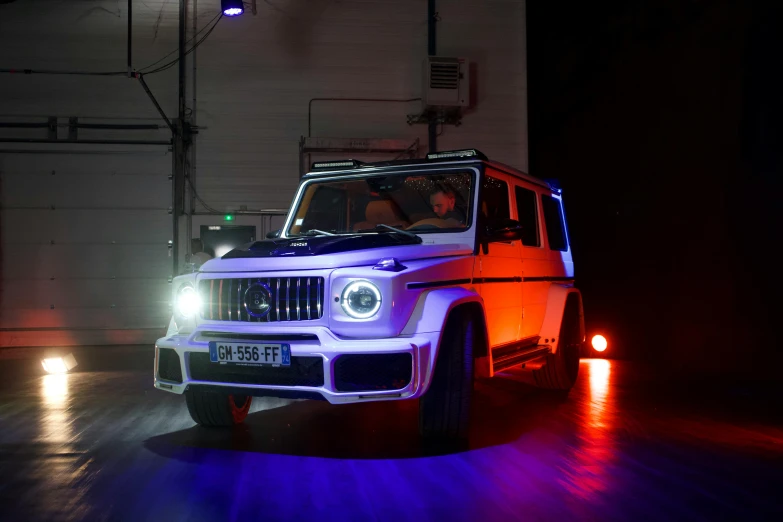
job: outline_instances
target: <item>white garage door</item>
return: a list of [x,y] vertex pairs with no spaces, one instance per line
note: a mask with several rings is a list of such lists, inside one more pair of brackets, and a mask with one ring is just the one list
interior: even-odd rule
[[155,152],[93,153],[0,153],[0,284],[0,346],[70,346],[84,344],[139,344],[152,342],[162,334],[170,316],[168,278],[172,275],[172,259],[168,241],[172,239],[171,192],[171,157],[164,149]]

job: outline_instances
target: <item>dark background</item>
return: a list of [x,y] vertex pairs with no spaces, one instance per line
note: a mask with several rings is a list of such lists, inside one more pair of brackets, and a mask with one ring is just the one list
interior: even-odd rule
[[576,265],[577,284],[583,291],[588,326],[609,332],[612,356],[650,360],[677,372],[777,378],[783,358],[777,332],[780,294],[778,244],[781,237],[780,150],[783,140],[783,58],[783,34],[780,4],[737,1],[634,1],[598,3],[527,2],[531,174],[561,181]]

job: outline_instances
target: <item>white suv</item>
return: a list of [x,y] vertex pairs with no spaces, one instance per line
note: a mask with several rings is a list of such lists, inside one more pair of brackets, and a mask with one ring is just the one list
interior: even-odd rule
[[426,159],[366,164],[351,160],[316,164],[303,178],[283,228],[265,240],[248,244],[204,264],[198,272],[173,279],[174,314],[166,336],[156,342],[155,387],[184,395],[192,418],[201,425],[230,425],[244,421],[253,396],[324,399],[333,404],[366,401],[419,399],[421,434],[428,438],[462,439],[467,433],[474,377],[489,377],[515,366],[521,368],[534,384],[543,388],[569,391],[577,377],[584,326],[581,294],[574,286],[574,272],[559,188],[517,170],[489,160],[477,150],[431,153]]

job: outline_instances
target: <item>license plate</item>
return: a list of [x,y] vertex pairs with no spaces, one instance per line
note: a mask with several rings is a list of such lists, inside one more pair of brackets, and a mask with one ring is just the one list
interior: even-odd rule
[[211,341],[209,345],[210,359],[212,363],[247,365],[257,365],[290,366],[291,362],[290,344],[256,344],[221,342]]

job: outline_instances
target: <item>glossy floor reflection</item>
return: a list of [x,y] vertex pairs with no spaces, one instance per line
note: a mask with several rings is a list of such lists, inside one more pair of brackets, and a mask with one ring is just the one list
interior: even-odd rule
[[190,420],[182,398],[151,389],[150,371],[95,371],[53,376],[3,372],[0,393],[0,520],[265,520],[414,520],[418,521],[579,520],[782,520],[783,506],[779,492],[783,481],[783,421],[778,393],[750,386],[669,380],[625,361],[583,360],[578,384],[565,400],[526,386],[515,371],[477,385],[471,447],[463,451],[421,447],[416,434],[416,404],[409,402],[331,406],[323,402],[257,400],[246,425],[230,431],[196,428]]

